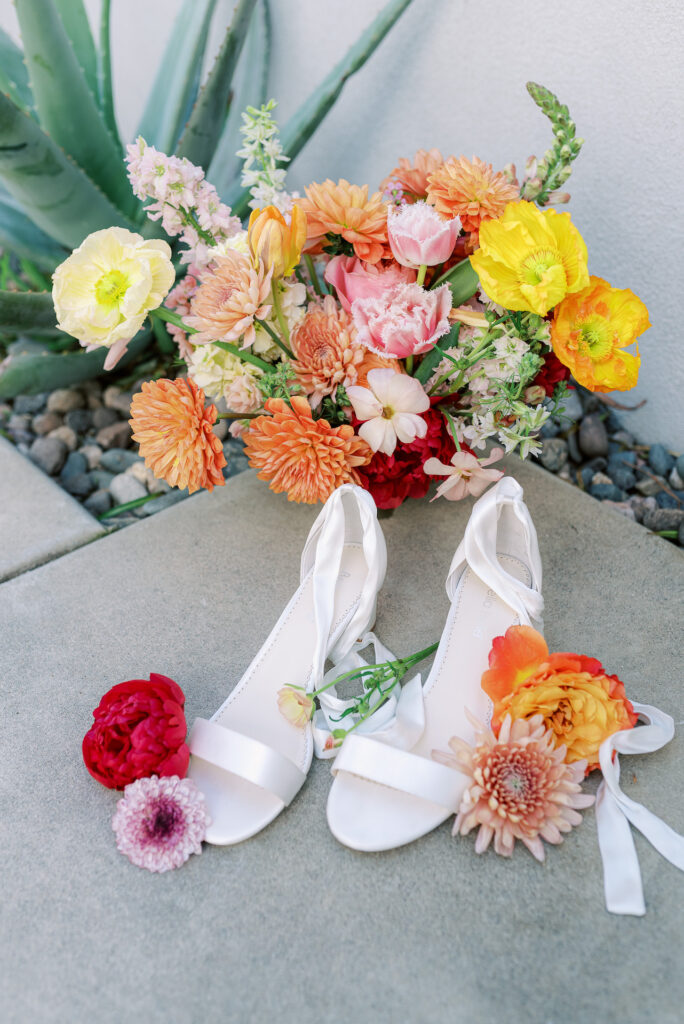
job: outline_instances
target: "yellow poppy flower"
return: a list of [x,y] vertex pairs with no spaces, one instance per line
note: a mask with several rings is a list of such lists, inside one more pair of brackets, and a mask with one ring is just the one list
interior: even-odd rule
[[558,359],[571,370],[578,383],[594,392],[608,392],[614,390],[628,390],[636,385],[640,363],[638,349],[634,355],[623,350],[634,342],[650,325],[648,311],[644,303],[629,289],[617,289],[601,278],[592,276],[588,287],[562,301],[555,311],[551,331],[551,344]]
[[491,300],[511,310],[532,312],[543,316],[567,295],[585,288],[589,282],[586,245],[568,214],[549,209],[541,211],[532,202],[520,201],[508,203],[501,218],[481,223],[479,237],[480,247],[470,258],[484,290]]

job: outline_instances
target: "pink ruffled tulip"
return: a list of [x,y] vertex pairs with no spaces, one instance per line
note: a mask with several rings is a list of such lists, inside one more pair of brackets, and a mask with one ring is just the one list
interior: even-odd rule
[[408,268],[417,269],[421,266],[433,266],[444,263],[452,254],[461,229],[461,220],[457,217],[451,220],[444,220],[433,207],[423,201],[403,206],[388,214],[388,236],[393,255],[400,264]]
[[357,341],[375,353],[385,357],[401,359],[424,353],[433,348],[438,339],[450,330],[448,316],[452,303],[452,294],[447,284],[429,292],[415,283],[399,285],[375,298],[356,299],[352,306],[352,313],[357,332]]
[[325,280],[335,288],[340,302],[346,312],[350,314],[352,305],[356,299],[377,297],[398,284],[415,281],[415,274],[406,267],[400,267],[394,264],[384,267],[380,264],[369,264],[357,258],[340,255],[330,260],[324,272]]

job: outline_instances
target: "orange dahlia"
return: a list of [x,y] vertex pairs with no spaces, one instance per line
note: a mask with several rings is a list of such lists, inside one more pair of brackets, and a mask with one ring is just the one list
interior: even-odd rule
[[428,177],[442,166],[444,159],[439,149],[433,148],[428,151],[421,149],[416,152],[413,163],[407,158],[400,158],[397,165],[384,180],[381,184],[381,191],[391,182],[398,182],[402,189],[405,198],[410,202],[425,198],[428,187]]
[[320,251],[320,245],[327,234],[339,235],[353,245],[355,256],[373,265],[384,257],[390,258],[387,230],[387,205],[382,201],[379,191],[368,197],[368,185],[361,186],[353,185],[344,179],[336,183],[328,179],[322,183],[313,183],[305,189],[307,198],[298,201],[298,205],[304,210],[307,220],[307,251]]
[[429,176],[427,192],[427,201],[436,207],[437,211],[448,220],[459,215],[464,231],[477,234],[481,222],[498,218],[503,212],[508,202],[519,198],[519,188],[508,181],[503,172],[493,172],[492,164],[486,164],[474,155],[472,162],[463,157],[451,157]]
[[226,464],[221,443],[212,430],[218,412],[213,404],[205,408],[205,393],[190,379],[162,380],[143,383],[141,392],[134,395],[131,405],[131,425],[134,438],[147,465],[157,478],[166,480],[171,486],[188,489],[192,493],[202,487],[210,490],[225,483],[221,470]]
[[632,705],[626,696],[624,685],[616,676],[608,676],[598,659],[570,653],[550,653],[543,637],[530,626],[511,626],[504,635],[495,639],[489,657],[489,668],[482,676],[482,688],[495,704],[491,727],[497,735],[507,714],[514,719],[531,719],[540,714],[553,735],[557,746],[564,745],[567,750],[565,760],[569,763],[582,760],[588,763],[587,772],[599,767],[598,753],[602,742],[615,732],[632,728],[638,719]]
[[326,296],[321,306],[310,306],[306,315],[293,332],[291,338],[295,356],[292,367],[304,392],[308,395],[313,408],[317,407],[324,396],[331,395],[334,399],[338,384],[350,385],[357,384],[358,366],[364,361],[365,349],[355,342],[355,331],[351,317],[339,306],[331,296]]
[[314,420],[309,402],[304,397],[293,397],[289,407],[283,399],[269,399],[264,406],[268,414],[253,420],[243,436],[250,466],[259,469],[258,478],[267,481],[275,493],[287,492],[288,500],[300,503],[313,503],[326,500],[335,489],[345,483],[361,483],[355,467],[368,465],[372,456],[371,448],[355,434],[352,427],[347,424],[334,428],[324,419]]

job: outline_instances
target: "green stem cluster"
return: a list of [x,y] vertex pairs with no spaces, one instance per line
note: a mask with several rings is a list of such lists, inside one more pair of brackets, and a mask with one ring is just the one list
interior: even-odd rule
[[332,735],[337,740],[341,740],[349,733],[357,728],[384,704],[405,674],[414,666],[435,652],[438,646],[438,641],[416,653],[407,657],[372,665],[366,665],[351,670],[339,676],[324,686],[312,692],[311,697],[314,698],[341,683],[355,680],[361,682],[363,691],[341,715],[337,722],[354,715],[358,717],[355,723],[348,729],[334,729]]

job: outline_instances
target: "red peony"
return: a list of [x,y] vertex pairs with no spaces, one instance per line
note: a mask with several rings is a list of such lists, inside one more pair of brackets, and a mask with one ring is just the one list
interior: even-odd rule
[[547,397],[552,397],[556,386],[559,382],[568,380],[571,374],[571,370],[560,361],[553,351],[543,354],[544,364],[538,374],[531,383],[535,386],[541,386],[545,390]]
[[82,748],[85,765],[92,776],[108,788],[123,789],[130,783],[152,775],[185,777],[189,761],[189,749],[185,742],[187,729],[184,713],[185,698],[182,690],[172,679],[152,673],[149,680],[130,680],[114,686],[102,698],[98,707],[93,713],[94,723],[84,738]]
[[422,498],[428,492],[432,479],[423,470],[424,461],[433,456],[448,464],[456,449],[444,418],[438,410],[432,409],[423,414],[428,426],[425,438],[417,438],[409,444],[399,443],[391,456],[376,452],[368,465],[357,469],[363,487],[370,492],[379,509],[392,509],[397,507],[408,498]]

